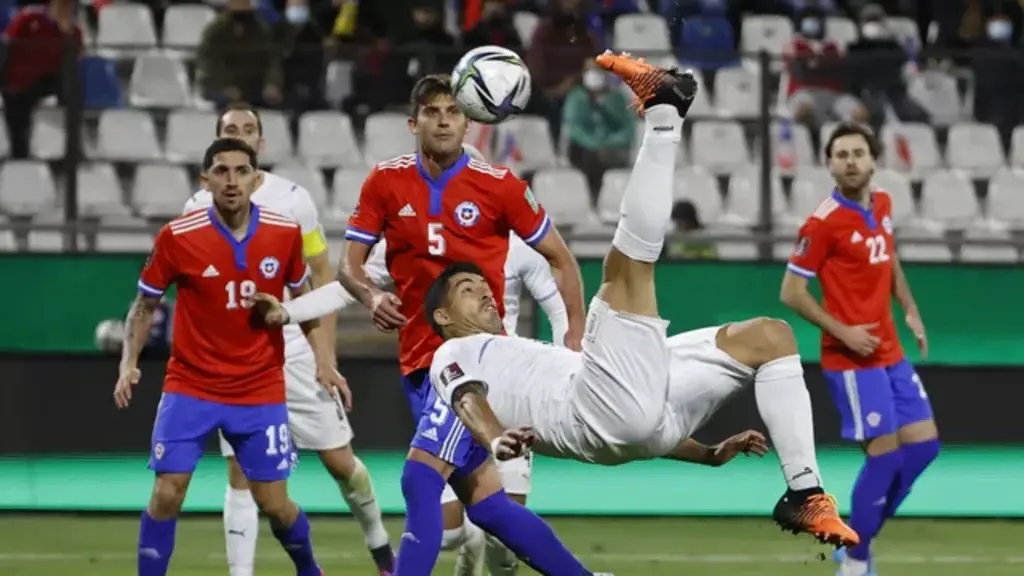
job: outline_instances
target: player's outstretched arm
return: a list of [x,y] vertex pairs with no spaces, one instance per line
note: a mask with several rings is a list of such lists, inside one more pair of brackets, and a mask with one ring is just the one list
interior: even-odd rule
[[564,340],[565,345],[574,350],[580,351],[586,316],[581,271],[577,260],[556,228],[552,227],[542,240],[535,245],[535,249],[543,255],[549,263],[555,274],[560,281],[557,285],[566,310],[567,318],[567,329]]
[[119,376],[114,392],[115,402],[118,408],[128,407],[131,397],[131,387],[138,383],[141,375],[138,369],[138,362],[142,351],[149,338],[150,331],[153,324],[154,314],[160,304],[160,297],[147,296],[139,292],[132,305],[126,318],[121,360],[119,368]]
[[486,398],[487,385],[479,381],[472,381],[459,385],[452,393],[452,405],[456,414],[479,443],[490,448],[495,457],[500,460],[516,458],[526,451],[533,440],[532,432],[528,429],[504,430]]
[[568,328],[568,318],[565,304],[561,297],[560,274],[553,270],[545,258],[522,241],[514,234],[510,239],[509,263],[512,269],[508,271],[520,278],[533,299],[543,310],[551,325],[553,344],[563,344]]
[[749,430],[733,436],[720,443],[713,446],[707,446],[691,438],[683,439],[675,449],[663,458],[715,467],[724,465],[740,454],[763,456],[768,450],[767,441],[763,434],[753,430]]

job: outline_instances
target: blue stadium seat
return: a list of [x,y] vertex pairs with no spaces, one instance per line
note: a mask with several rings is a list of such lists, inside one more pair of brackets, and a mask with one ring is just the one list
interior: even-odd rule
[[124,106],[124,96],[113,63],[105,58],[94,56],[90,56],[80,59],[80,71],[83,83],[84,99],[84,105],[86,109],[94,109],[119,108]]
[[739,59],[735,49],[735,34],[728,21],[720,17],[698,17],[685,20],[681,29],[678,47],[679,60],[684,66],[688,65],[705,70],[711,70],[738,65]]
[[6,30],[18,9],[18,4],[13,0],[0,0],[0,30]]
[[709,16],[719,16],[724,15],[728,2],[725,0],[699,0],[698,3],[700,6],[702,14]]

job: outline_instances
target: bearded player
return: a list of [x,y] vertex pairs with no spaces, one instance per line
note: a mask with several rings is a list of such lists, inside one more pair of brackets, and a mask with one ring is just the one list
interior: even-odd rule
[[[363,531],[366,545],[381,575],[391,574],[394,566],[393,554],[368,470],[352,449],[353,430],[345,412],[351,408],[351,393],[342,378],[338,396],[318,384],[318,375],[336,372],[336,357],[333,353],[325,355],[321,367],[298,326],[284,327],[285,347],[285,378],[291,439],[297,449],[316,451],[324,466],[338,485],[342,496]],[[295,183],[265,171],[259,171],[251,202],[297,221],[302,232],[303,252],[311,271],[311,284],[316,288],[332,281],[334,274],[315,203],[307,190]],[[228,463],[229,483],[225,497],[224,522],[227,556],[230,576],[253,576],[259,524],[258,510],[230,443],[221,435],[220,448]],[[259,152],[265,148],[259,112],[250,106],[241,104],[232,106],[219,117],[216,127],[217,138],[237,138]],[[203,189],[196,192],[186,203],[185,212],[208,207],[214,202],[210,191]],[[321,319],[320,333],[326,348],[333,351],[336,320],[332,315]]]
[[[871,542],[909,494],[912,485],[937,456],[941,448],[931,406],[920,378],[905,357],[892,316],[891,298],[895,298],[904,310],[906,322],[917,338],[923,358],[928,353],[924,325],[894,248],[891,201],[887,193],[870,185],[880,147],[871,129],[854,123],[843,123],[832,132],[825,150],[836,187],[803,224],[781,288],[781,300],[822,330],[821,364],[832,395],[841,415],[843,438],[859,443],[867,458],[853,488],[851,524],[861,537],[860,545],[836,553],[840,576],[865,576],[874,574],[870,549]],[[808,290],[809,280],[818,277],[822,293],[821,305]]]
[[[273,532],[295,564],[297,576],[324,576],[314,558],[307,516],[288,497],[286,481],[292,468],[294,455],[289,432],[284,379],[284,340],[281,329],[257,327],[252,318],[253,295],[264,291],[283,298],[286,287],[300,294],[309,289],[301,234],[298,223],[249,202],[259,175],[255,151],[239,139],[218,139],[205,151],[201,181],[214,197],[209,209],[194,211],[163,226],[155,241],[153,251],[138,283],[139,292],[128,318],[119,376],[113,395],[118,408],[128,407],[133,386],[139,382],[138,358],[147,338],[153,314],[166,290],[173,284],[178,288],[172,349],[152,436],[150,467],[156,474],[153,492],[142,518],[138,543],[138,576],[166,576],[173,551],[177,518],[192,475],[210,435],[219,431],[233,447],[258,507],[270,518]],[[334,352],[323,347],[316,321],[302,325],[318,357]],[[340,386],[340,376],[333,372],[322,375],[327,386]]]

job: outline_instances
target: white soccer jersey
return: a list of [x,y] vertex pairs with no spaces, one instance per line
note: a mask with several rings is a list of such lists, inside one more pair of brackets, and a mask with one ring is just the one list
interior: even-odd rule
[[[253,203],[294,219],[299,223],[307,256],[317,254],[310,254],[311,245],[321,252],[327,248],[319,222],[318,211],[309,192],[294,182],[268,172],[263,172],[263,182],[250,198]],[[286,359],[291,359],[312,357],[312,351],[299,325],[286,325],[283,329],[285,344]],[[211,206],[213,201],[211,192],[201,188],[185,204],[184,213]]]
[[521,295],[524,287],[528,290],[533,299],[543,308],[552,326],[553,342],[562,345],[567,327],[567,314],[549,263],[544,257],[513,233],[510,237],[509,251],[505,266],[504,316],[503,321],[506,332],[511,335],[516,335]]

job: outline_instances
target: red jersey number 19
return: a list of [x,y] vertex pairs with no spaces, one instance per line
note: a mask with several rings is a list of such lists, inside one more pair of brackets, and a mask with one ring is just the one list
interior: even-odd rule
[[238,282],[232,280],[226,283],[225,288],[227,295],[227,301],[226,308],[232,310],[241,307],[246,309],[252,307],[253,303],[251,299],[256,294],[257,290],[256,284],[250,280],[245,280]]
[[438,222],[433,223],[428,223],[427,230],[429,255],[439,256],[444,255],[446,251],[446,244],[444,236],[442,234],[443,228],[443,224]]
[[888,261],[890,258],[886,251],[887,245],[884,235],[877,235],[866,239],[866,243],[869,249],[869,263],[873,265]]

